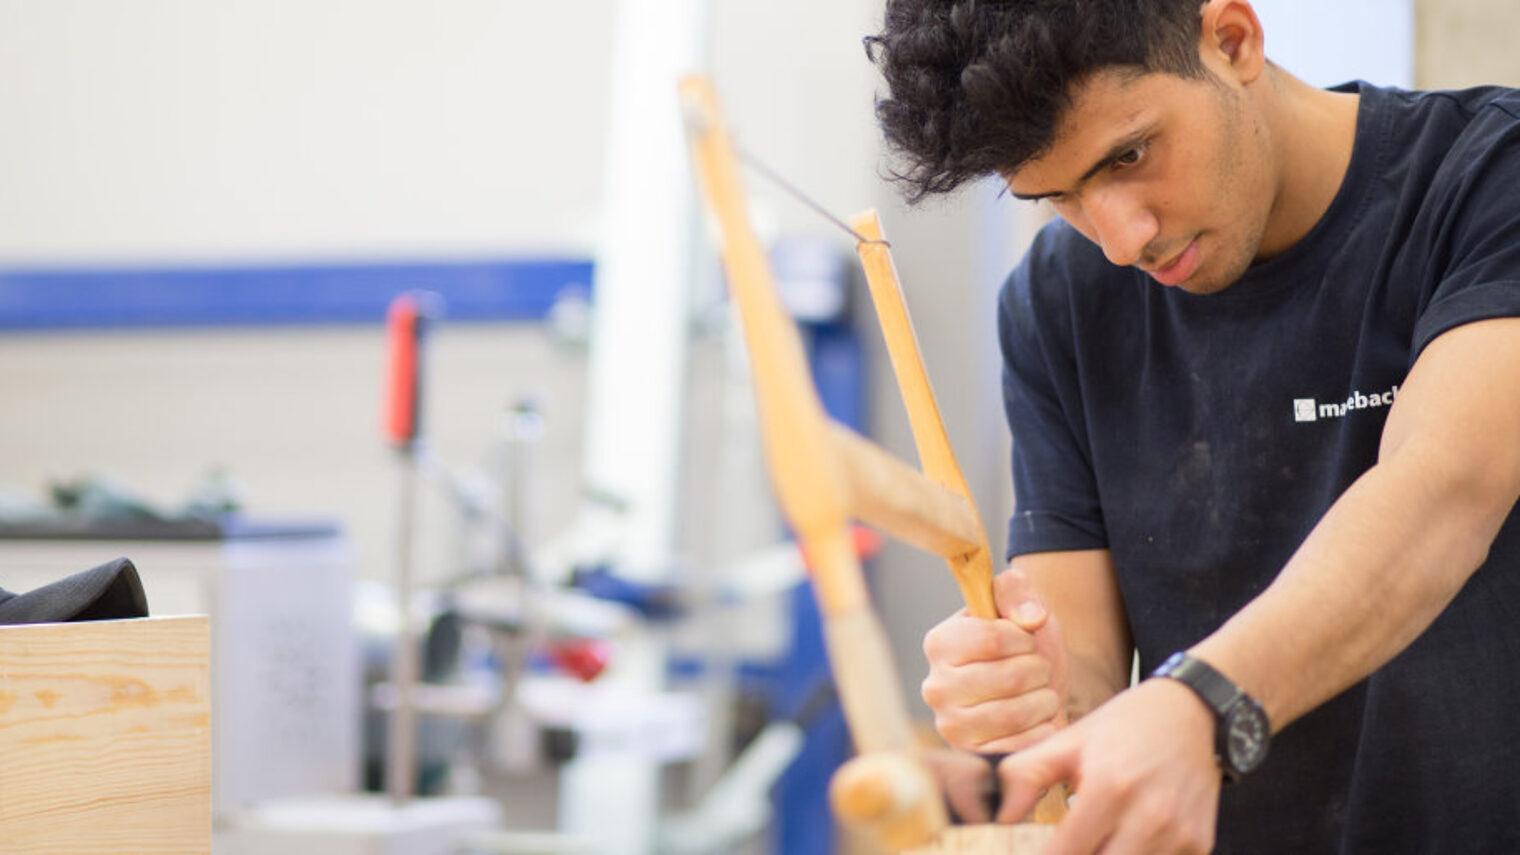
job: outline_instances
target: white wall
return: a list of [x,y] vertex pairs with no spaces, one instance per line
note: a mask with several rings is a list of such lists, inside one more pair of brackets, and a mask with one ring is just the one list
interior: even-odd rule
[[610,40],[610,0],[566,4],[457,0],[441,6],[388,0],[273,1],[197,0],[4,0],[0,5],[0,112],[7,129],[0,143],[0,260],[163,259],[408,255],[586,243],[598,200],[607,81],[603,62]]
[[[0,263],[105,259],[373,257],[591,245],[598,226],[613,0],[568,3],[474,0],[425,5],[401,0],[271,0],[251,4],[232,0],[0,0],[0,116],[7,128],[0,145]],[[858,44],[873,4],[864,0],[819,4],[791,1],[765,4],[715,2],[712,15],[713,70],[747,143],[829,203],[849,209],[872,183],[871,72]],[[788,209],[778,212],[782,224],[815,223]]]
[[1520,29],[1520,5],[1510,0],[1416,0],[1416,83],[1423,88],[1456,88],[1488,84],[1520,86],[1520,51],[1515,51],[1515,38]]
[[1323,87],[1355,79],[1386,86],[1412,87],[1414,79],[1414,0],[1341,0],[1332,4],[1313,0],[1253,0],[1265,33],[1267,56],[1310,84]]

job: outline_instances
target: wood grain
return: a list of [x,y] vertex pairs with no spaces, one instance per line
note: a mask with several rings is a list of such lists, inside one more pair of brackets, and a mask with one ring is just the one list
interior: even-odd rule
[[1012,825],[979,824],[949,827],[943,831],[936,842],[926,847],[910,850],[908,855],[992,855],[1036,855],[1055,832],[1055,826],[1047,824],[1023,823]]
[[931,481],[921,473],[843,425],[833,424],[832,429],[836,453],[849,481],[853,512],[861,521],[930,553],[947,558],[962,556],[977,549],[977,542],[982,539],[974,506],[955,492]]
[[0,626],[0,849],[7,853],[207,853],[210,848],[211,801],[209,619],[196,616],[78,623]]

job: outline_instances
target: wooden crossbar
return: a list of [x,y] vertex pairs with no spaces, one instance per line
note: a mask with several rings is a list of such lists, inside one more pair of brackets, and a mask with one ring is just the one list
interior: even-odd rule
[[[841,425],[831,424],[837,454],[849,483],[852,512],[856,518],[930,553],[949,559],[957,559],[984,548],[977,545],[982,538],[974,509],[956,492],[926,480],[923,475],[868,440]],[[990,576],[985,591],[986,608],[990,608]]]
[[946,838],[947,819],[942,792],[918,754],[884,632],[871,607],[859,562],[849,535],[849,524],[857,519],[945,559],[973,615],[995,619],[990,555],[982,523],[950,445],[922,361],[891,256],[874,211],[856,216],[851,225],[864,239],[858,247],[924,469],[922,473],[827,417],[811,381],[799,333],[778,299],[764,251],[749,221],[733,150],[711,87],[699,76],[683,79],[680,92],[694,164],[706,204],[718,223],[720,250],[731,296],[738,307],[751,364],[767,460],[778,502],[810,559],[833,675],[859,756],[840,769],[831,785],[831,802],[839,819],[869,832],[885,849],[900,850],[948,842],[959,853],[961,832]]

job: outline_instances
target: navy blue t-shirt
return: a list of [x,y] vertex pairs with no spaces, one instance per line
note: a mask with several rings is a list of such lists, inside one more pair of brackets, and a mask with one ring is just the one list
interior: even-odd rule
[[[1495,88],[1443,93],[1398,91],[1357,83],[1345,87],[1361,94],[1353,156],[1342,186],[1321,221],[1289,251],[1250,268],[1239,282],[1212,296],[1163,287],[1139,270],[1112,266],[1098,249],[1061,220],[1046,226],[1001,293],[999,321],[1017,506],[1009,527],[1009,554],[1100,548],[1111,550],[1143,673],[1206,636],[1267,587],[1337,496],[1374,463],[1388,409],[1422,347],[1447,330],[1478,319],[1520,315],[1520,92]],[[1278,734],[1263,769],[1222,793],[1217,852],[1228,853],[1520,852],[1520,514],[1511,513],[1485,562],[1432,627],[1387,666]]]

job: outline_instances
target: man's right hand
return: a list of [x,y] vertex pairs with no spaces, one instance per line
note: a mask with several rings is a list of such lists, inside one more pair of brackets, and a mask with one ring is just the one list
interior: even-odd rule
[[1066,723],[1066,709],[1069,698],[1069,666],[1058,623],[1027,578],[1016,569],[1007,570],[994,579],[994,595],[1001,618],[994,620],[971,617],[964,609],[939,624],[926,635],[923,648],[931,668],[921,688],[923,698],[934,712],[937,731],[954,747],[984,753],[1015,752],[1050,735]]

